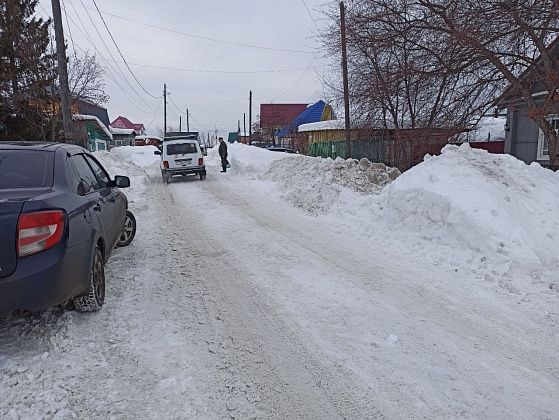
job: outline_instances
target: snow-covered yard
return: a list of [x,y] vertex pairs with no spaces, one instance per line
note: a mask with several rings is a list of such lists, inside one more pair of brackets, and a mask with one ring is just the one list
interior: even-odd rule
[[49,313],[33,318],[22,317],[0,320],[0,418],[508,418],[557,418],[559,411],[559,259],[559,176],[536,165],[528,166],[508,156],[490,155],[483,151],[453,146],[401,176],[394,170],[365,162],[335,161],[287,155],[236,144],[230,146],[231,171],[221,175],[216,150],[210,150],[207,181],[177,179],[169,185],[162,184],[152,148],[121,148],[98,155],[112,174],[130,175],[134,186],[127,192],[138,221],[138,235],[130,247],[116,250],[107,267],[108,284],[107,303],[99,314]]

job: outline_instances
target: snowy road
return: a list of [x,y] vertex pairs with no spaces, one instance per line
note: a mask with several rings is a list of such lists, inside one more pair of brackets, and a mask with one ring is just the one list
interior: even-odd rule
[[135,242],[127,249],[118,249],[108,264],[108,301],[99,314],[56,313],[37,318],[0,320],[0,418],[310,418],[557,418],[559,411],[559,372],[557,327],[542,326],[538,318],[461,286],[464,276],[416,264],[383,247],[382,238],[356,238],[335,225],[329,226],[265,194],[265,190],[211,169],[206,182],[181,180],[163,186],[156,171],[148,170],[146,179],[140,169],[132,168],[146,184],[141,197],[132,204],[140,226]]

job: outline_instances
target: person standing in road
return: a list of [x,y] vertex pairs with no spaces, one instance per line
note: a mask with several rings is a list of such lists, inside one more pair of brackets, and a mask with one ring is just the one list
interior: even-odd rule
[[222,167],[222,171],[221,172],[225,173],[228,165],[229,163],[227,159],[228,155],[227,149],[227,145],[221,136],[220,138],[219,136],[219,144],[220,142],[219,149],[219,154],[221,158]]

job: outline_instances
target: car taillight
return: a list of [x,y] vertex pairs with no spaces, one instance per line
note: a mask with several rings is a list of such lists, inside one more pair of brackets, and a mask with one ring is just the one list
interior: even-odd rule
[[65,215],[63,211],[57,210],[52,211],[45,211],[21,214],[18,221],[17,242],[18,257],[25,257],[51,248],[60,242],[63,236],[65,221]]
[[204,164],[204,160],[203,158],[199,158],[198,161],[198,166],[203,166]]
[[168,169],[169,167],[169,162],[167,161],[163,161],[163,165],[165,169]]

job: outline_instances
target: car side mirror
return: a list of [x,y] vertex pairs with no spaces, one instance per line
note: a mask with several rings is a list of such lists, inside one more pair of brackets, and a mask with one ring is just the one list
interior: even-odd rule
[[114,183],[115,186],[119,188],[126,188],[130,187],[130,181],[129,177],[125,176],[115,176]]
[[162,155],[162,152],[158,150],[156,151],[154,151],[154,155]]

